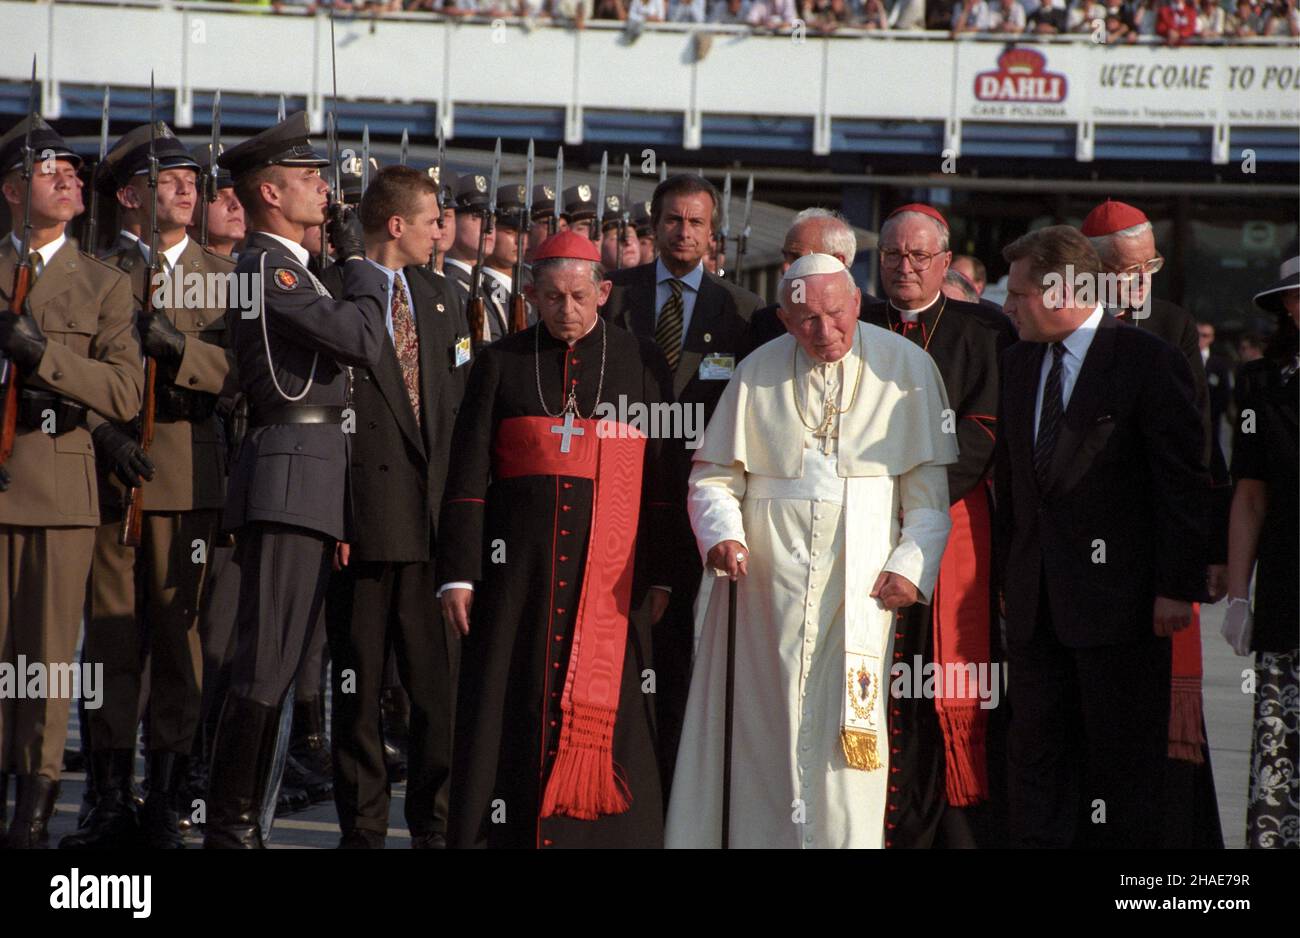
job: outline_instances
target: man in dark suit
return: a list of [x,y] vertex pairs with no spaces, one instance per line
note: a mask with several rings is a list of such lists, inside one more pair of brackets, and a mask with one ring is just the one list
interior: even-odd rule
[[1081,282],[1097,283],[1103,266],[1086,237],[1064,225],[1030,232],[1003,250],[1011,266],[1006,307],[1022,338],[1004,354],[995,461],[997,567],[1007,625],[1010,683],[1010,801],[1012,845],[1024,847],[1155,847],[1160,845],[1170,694],[1170,636],[1191,623],[1192,605],[1205,591],[1205,546],[1203,437],[1188,366],[1176,349],[1143,331],[1119,322],[1076,290]]
[[320,619],[335,542],[346,540],[349,445],[356,418],[349,406],[350,365],[376,366],[385,340],[386,283],[383,274],[366,261],[360,223],[349,209],[335,208],[328,231],[342,275],[345,299],[335,299],[308,268],[308,251],[301,245],[308,228],[326,222],[329,191],[318,170],[329,162],[312,151],[305,113],[300,113],[225,152],[218,161],[234,176],[236,192],[247,213],[251,232],[234,273],[260,285],[258,317],[230,316],[240,389],[249,401],[251,426],[229,480],[224,523],[237,537],[235,560],[240,572],[237,643],[229,687],[213,747],[206,847],[261,848],[266,779],[271,776],[281,704]]
[[656,712],[664,795],[667,799],[688,691],[694,627],[693,606],[703,569],[685,508],[692,453],[735,366],[752,347],[749,319],[763,301],[756,295],[706,272],[703,261],[719,224],[720,202],[715,188],[699,175],[676,175],[660,183],[652,196],[651,215],[659,257],[655,262],[610,273],[611,291],[603,310],[610,322],[658,344],[673,375],[673,399],[693,421],[693,432],[680,444],[663,447],[673,528],[668,538],[675,556],[669,600],[661,590],[650,590],[651,604],[667,603],[667,610],[652,608],[656,685]]
[[[822,208],[809,208],[798,213],[787,230],[782,249],[782,275],[786,272],[791,264],[802,256],[813,253],[827,254],[836,258],[847,267],[852,268],[856,253],[856,237],[852,228],[844,217],[836,212]],[[751,319],[752,347],[756,348],[764,343],[785,334],[787,330],[778,315],[779,304],[775,303],[756,310]],[[863,291],[861,303],[863,307],[876,302],[876,298]]]
[[391,645],[411,706],[405,813],[415,848],[444,846],[457,638],[447,629],[434,598],[437,515],[447,473],[452,426],[462,397],[470,359],[470,338],[461,306],[450,296],[455,288],[423,266],[434,250],[440,213],[436,184],[424,173],[399,165],[380,170],[359,206],[369,260],[388,280],[387,336],[377,365],[354,371],[357,430],[352,449],[351,482],[354,522],[349,543],[339,545],[327,616],[334,685],[334,748],[335,796],[344,847],[382,848],[389,816],[389,788],[380,729],[380,700],[387,651]]

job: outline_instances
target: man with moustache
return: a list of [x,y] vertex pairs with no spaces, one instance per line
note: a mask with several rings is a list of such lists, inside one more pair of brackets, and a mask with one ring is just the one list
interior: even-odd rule
[[350,366],[375,367],[385,342],[386,279],[366,258],[359,220],[348,209],[330,207],[329,235],[341,273],[344,298],[335,299],[307,267],[309,256],[301,244],[308,229],[326,222],[329,192],[319,168],[329,163],[310,146],[305,112],[300,112],[224,153],[218,163],[231,171],[251,232],[235,272],[261,281],[261,315],[254,319],[231,318],[240,385],[250,402],[250,428],[230,480],[223,523],[237,535],[236,562],[240,569],[238,640],[228,692],[214,741],[205,847],[256,849],[263,847],[261,816],[272,766],[282,701],[319,622],[335,544],[348,538],[347,478],[351,435],[348,431]]
[[[950,299],[941,290],[951,262],[948,225],[942,214],[930,205],[911,203],[893,210],[881,226],[879,246],[881,282],[887,298],[864,307],[864,320],[907,337],[931,355],[943,378],[951,411],[946,429],[958,439],[958,460],[947,467],[952,527],[931,604],[910,606],[899,616],[897,661],[912,670],[934,664],[942,675],[982,670],[999,680],[1000,643],[993,614],[991,584],[991,508],[988,484],[997,429],[998,363],[1001,352],[1015,340],[1008,319],[978,304]],[[996,844],[1002,832],[1000,775],[994,769],[1000,766],[1003,708],[983,706],[976,687],[945,687],[930,700],[910,696],[892,700],[891,731],[899,735],[899,791],[888,807],[894,845],[967,847]]]
[[451,304],[452,286],[423,267],[437,238],[440,214],[435,183],[410,167],[392,166],[379,170],[362,199],[359,213],[366,233],[367,258],[388,280],[387,333],[378,365],[354,370],[357,430],[351,460],[351,492],[356,519],[350,540],[338,547],[329,598],[329,638],[335,688],[344,687],[344,674],[351,675],[351,692],[333,695],[334,792],[344,848],[382,848],[388,824],[390,792],[380,729],[380,706],[386,655],[391,651],[410,703],[407,786],[404,807],[414,849],[445,846],[453,705],[459,640],[430,599],[436,593],[437,517],[448,470],[452,431],[470,365],[469,333],[459,306]]
[[[652,217],[660,256],[653,262],[608,274],[612,286],[604,315],[611,322],[657,344],[672,374],[672,401],[705,425],[737,364],[751,349],[750,318],[762,301],[758,296],[706,272],[703,261],[720,222],[720,200],[714,187],[702,177],[682,173],[659,183],[652,198]],[[692,456],[699,439],[675,441],[664,447],[670,527],[666,535],[673,559],[669,583],[671,595],[652,591],[650,615],[659,622],[655,629],[656,677],[655,700],[665,792],[670,782],[688,689],[694,626],[693,606],[703,568],[695,548],[685,501]]]
[[[77,170],[81,160],[46,121],[34,116],[22,120],[0,138],[0,190],[16,227],[0,244],[0,298],[8,307],[16,281],[24,215],[30,211],[30,290],[22,314],[0,316],[0,353],[21,378],[13,452],[0,470],[0,661],[15,668],[20,658],[72,668],[100,517],[94,466],[95,448],[85,422],[91,412],[116,421],[128,421],[139,411],[143,381],[139,343],[135,336],[130,282],[119,271],[82,252],[65,231],[82,203]],[[0,701],[0,777],[15,776],[17,800],[4,845],[13,850],[46,846],[47,823],[57,796],[70,704],[66,695],[17,698],[6,694]],[[35,160],[30,185],[22,177],[28,131]]]
[[[83,659],[105,664],[105,704],[85,712],[95,804],[83,828],[60,841],[64,849],[134,846],[137,822],[132,787],[141,688],[147,692],[146,740],[149,794],[139,817],[140,842],[157,849],[181,848],[177,794],[186,777],[202,696],[203,663],[198,618],[209,550],[216,535],[225,493],[224,463],[215,413],[218,397],[233,390],[225,308],[207,305],[219,293],[208,287],[234,270],[231,261],[202,248],[186,234],[198,201],[198,164],[165,123],[133,129],[109,150],[95,180],[104,197],[117,200],[122,227],[115,245],[101,258],[128,275],[141,319],[139,326],[143,349],[158,365],[154,438],[148,455],[138,446],[139,430],[95,417],[90,422],[98,457],[101,523],[97,530]],[[118,543],[128,489],[141,486],[144,512],[139,548]],[[149,184],[151,136],[157,160],[157,218],[160,279],[149,283],[152,198]]]

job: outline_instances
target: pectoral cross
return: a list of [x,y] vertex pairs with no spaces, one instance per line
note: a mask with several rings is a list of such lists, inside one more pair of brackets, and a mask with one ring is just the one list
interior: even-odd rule
[[585,436],[585,429],[574,425],[574,413],[566,410],[564,423],[554,425],[549,429],[553,434],[557,434],[563,437],[560,447],[560,452],[566,454],[570,452],[572,436]]
[[835,419],[839,412],[838,406],[826,401],[824,419],[814,432],[814,436],[823,440],[838,439],[838,428]]

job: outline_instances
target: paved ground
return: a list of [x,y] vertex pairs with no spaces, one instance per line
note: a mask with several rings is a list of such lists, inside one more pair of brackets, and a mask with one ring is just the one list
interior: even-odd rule
[[[1203,609],[1202,638],[1204,654],[1204,693],[1206,721],[1221,820],[1228,848],[1243,848],[1252,704],[1251,696],[1242,692],[1242,670],[1249,667],[1253,659],[1236,657],[1219,634],[1224,608],[1224,603]],[[332,801],[277,820],[271,843],[272,848],[331,848],[337,845],[339,831]],[[51,822],[52,841],[75,829],[75,818],[85,779],[82,773],[65,773],[56,815]],[[405,786],[394,787],[387,846],[391,849],[409,847],[409,835],[403,816]],[[68,746],[76,747],[80,739],[74,706]],[[188,838],[191,845],[198,846],[198,836]],[[136,768],[142,775],[144,767],[141,759]]]

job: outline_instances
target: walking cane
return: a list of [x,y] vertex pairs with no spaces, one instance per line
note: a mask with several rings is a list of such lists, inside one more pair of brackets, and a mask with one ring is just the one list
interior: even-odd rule
[[737,611],[737,579],[731,578],[728,587],[728,607],[724,720],[724,759],[722,779],[722,822],[721,849],[729,849],[731,785],[734,697],[736,627]]

